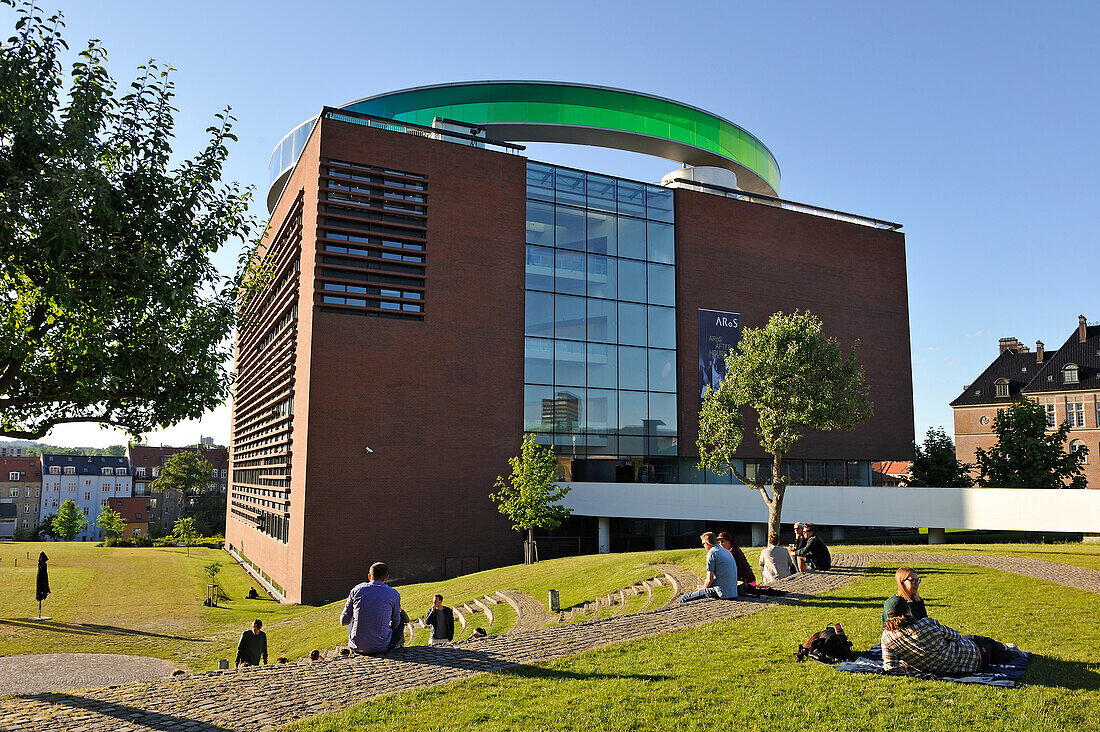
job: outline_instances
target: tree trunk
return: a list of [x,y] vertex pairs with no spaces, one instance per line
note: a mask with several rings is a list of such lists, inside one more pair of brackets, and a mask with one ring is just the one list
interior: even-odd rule
[[773,499],[769,504],[768,533],[774,533],[778,535],[780,531],[781,515],[785,486],[781,484],[773,484]]

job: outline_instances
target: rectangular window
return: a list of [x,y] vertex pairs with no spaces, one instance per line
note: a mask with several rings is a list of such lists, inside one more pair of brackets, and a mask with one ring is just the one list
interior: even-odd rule
[[140,477],[144,478],[145,476],[145,467],[141,466],[143,467],[140,467],[136,468],[136,473],[137,477]]
[[1071,428],[1085,427],[1084,416],[1084,404],[1079,402],[1067,402],[1066,406],[1067,416],[1067,421]]
[[11,498],[12,497],[18,497],[18,488],[11,488],[9,492]]
[[50,466],[49,470],[50,474],[55,474],[55,475],[60,473],[60,467],[58,466]]
[[11,481],[15,481],[19,480],[20,474],[19,472],[10,472],[9,475],[9,480]]
[[1048,429],[1053,429],[1057,426],[1056,419],[1056,409],[1055,404],[1052,402],[1044,404],[1046,419],[1046,425]]
[[84,516],[88,516],[89,514],[89,508],[87,507],[83,507],[82,511]]
[[75,472],[75,467],[71,466],[65,466],[64,469],[64,474],[69,475],[74,475],[76,471]]
[[90,500],[91,498],[91,492],[87,490],[84,494],[84,499],[86,500]]

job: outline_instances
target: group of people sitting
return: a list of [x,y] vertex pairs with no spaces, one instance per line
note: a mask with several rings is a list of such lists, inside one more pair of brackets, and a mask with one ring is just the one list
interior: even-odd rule
[[[353,652],[363,654],[379,653],[404,647],[404,627],[409,621],[408,615],[402,610],[399,592],[388,585],[389,573],[387,565],[379,561],[370,567],[367,580],[352,589],[341,614],[340,620],[342,625],[348,627],[348,648]],[[429,630],[429,643],[433,645],[452,641],[454,636],[454,613],[452,609],[443,605],[443,595],[436,594],[433,600],[433,605],[424,621]],[[485,636],[485,631],[479,628],[474,631],[474,635]]]
[[754,571],[741,549],[735,544],[727,531],[716,535],[712,532],[704,532],[700,538],[706,552],[706,577],[698,588],[681,596],[681,603],[707,598],[724,599],[736,599],[740,592],[759,594],[766,592],[771,585],[795,572],[831,569],[831,558],[828,548],[817,533],[813,523],[799,523],[794,524],[795,542],[788,547],[779,546],[779,535],[773,532],[768,535],[768,546],[760,552],[761,581],[758,585]]
[[1003,644],[988,637],[977,635],[965,635],[928,617],[924,599],[920,594],[920,576],[910,567],[900,567],[895,574],[897,593],[885,601],[882,616],[883,629],[880,641],[884,668],[887,672],[904,673],[911,670],[936,674],[964,674],[982,671],[992,663],[996,664],[1011,660],[1022,653],[1012,644]]

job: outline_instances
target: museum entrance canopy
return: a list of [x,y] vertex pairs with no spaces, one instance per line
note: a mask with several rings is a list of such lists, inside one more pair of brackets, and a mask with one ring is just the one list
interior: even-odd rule
[[[428,86],[385,93],[343,105],[339,109],[430,127],[436,119],[459,120],[479,128],[488,138],[517,142],[549,142],[600,146],[661,157],[688,165],[724,168],[736,174],[739,189],[777,197],[780,185],[779,165],[764,143],[738,125],[701,109],[661,97],[608,87],[540,81],[481,81]],[[269,210],[277,199],[317,120],[315,116],[288,133],[274,150],[269,161],[270,185],[268,196]]]

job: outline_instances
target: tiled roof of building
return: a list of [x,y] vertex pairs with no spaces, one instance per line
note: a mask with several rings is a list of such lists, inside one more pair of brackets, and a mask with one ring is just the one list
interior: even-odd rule
[[75,473],[81,475],[100,475],[104,467],[119,468],[117,467],[128,468],[128,460],[124,457],[102,456],[66,455],[42,455],[42,466],[48,467],[56,465],[64,467],[70,466],[75,467]]
[[[1018,398],[1041,367],[1036,360],[1036,353],[1028,352],[1018,352],[1012,349],[1001,352],[997,357],[974,382],[970,384],[958,398],[951,402],[951,406],[958,406],[974,404],[1009,403]],[[1008,391],[1006,395],[1001,397],[996,396],[996,384],[1000,381],[1007,381]]]
[[5,473],[18,471],[25,474],[25,479],[32,479],[36,477],[41,478],[41,463],[38,457],[33,457],[20,456],[16,457],[6,457],[0,458],[0,472]]
[[[170,457],[175,454],[186,450],[195,451],[196,447],[155,447],[139,445],[129,445],[129,453],[131,462],[134,468],[141,467],[160,466]],[[201,447],[198,452],[210,463],[212,468],[220,470],[228,468],[228,450],[224,448],[209,448]]]
[[896,477],[907,477],[909,473],[912,463],[907,461],[886,461],[882,462],[876,462],[872,463],[872,470],[881,474]]
[[[1086,326],[1082,322],[1058,350],[1044,352],[1042,363],[1038,363],[1038,352],[1021,351],[1010,348],[1001,352],[988,368],[952,402],[950,406],[980,405],[1012,402],[1022,394],[1053,391],[1100,390],[1100,325]],[[1063,370],[1069,363],[1078,366],[1078,382],[1064,383]],[[1006,380],[1009,386],[1008,395],[1000,397],[996,396],[996,382]],[[1080,337],[1083,328],[1085,339]]]
[[[1086,327],[1086,339],[1082,342],[1079,336],[1079,330],[1075,329],[1062,347],[1045,362],[1041,371],[1025,390],[1029,392],[1089,390],[1100,390],[1100,325]],[[1078,383],[1064,383],[1063,368],[1070,364],[1076,365],[1078,369]]]

